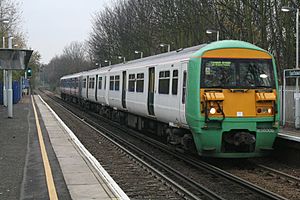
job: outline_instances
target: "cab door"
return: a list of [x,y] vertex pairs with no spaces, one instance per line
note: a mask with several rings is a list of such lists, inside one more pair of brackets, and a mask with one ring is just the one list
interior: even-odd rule
[[179,90],[180,96],[179,101],[179,106],[180,120],[182,124],[187,124],[186,120],[185,111],[186,96],[187,86],[187,68],[188,62],[183,62],[182,64],[181,62],[180,76],[180,80],[182,81],[179,81],[181,85],[180,86],[180,92]]

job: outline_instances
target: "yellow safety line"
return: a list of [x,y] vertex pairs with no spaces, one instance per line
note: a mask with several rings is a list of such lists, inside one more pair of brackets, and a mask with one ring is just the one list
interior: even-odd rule
[[33,96],[31,96],[34,112],[36,124],[38,135],[41,152],[46,176],[46,180],[48,189],[48,192],[50,200],[58,200],[57,194],[55,186],[53,179],[52,173],[46,150],[43,138],[37,113],[33,98]]

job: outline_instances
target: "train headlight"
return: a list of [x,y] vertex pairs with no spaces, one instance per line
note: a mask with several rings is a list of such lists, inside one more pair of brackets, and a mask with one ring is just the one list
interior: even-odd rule
[[271,114],[272,113],[272,109],[270,108],[268,108],[268,113]]
[[215,114],[216,113],[216,109],[215,108],[211,108],[210,110],[210,114]]

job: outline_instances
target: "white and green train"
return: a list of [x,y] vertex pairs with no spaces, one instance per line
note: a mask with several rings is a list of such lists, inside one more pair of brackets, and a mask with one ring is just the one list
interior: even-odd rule
[[249,157],[264,156],[271,152],[273,144],[278,132],[279,109],[278,88],[276,69],[274,59],[270,53],[254,45],[245,42],[232,40],[226,40],[192,47],[180,50],[148,57],[128,62],[65,76],[61,78],[61,97],[66,100],[72,101],[93,110],[106,117],[139,130],[147,130],[159,136],[166,138],[168,143],[185,149],[196,150],[199,155],[214,157]]

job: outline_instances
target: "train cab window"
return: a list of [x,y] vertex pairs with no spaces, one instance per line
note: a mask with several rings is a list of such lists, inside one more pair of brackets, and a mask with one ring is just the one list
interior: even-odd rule
[[116,76],[115,77],[115,90],[118,91],[119,91],[120,81],[120,76],[118,75]]
[[275,88],[274,74],[273,67],[271,59],[226,59],[208,58],[202,60],[202,65],[201,80],[200,84],[201,88],[258,88]]
[[102,89],[102,77],[99,77],[98,85],[98,89]]
[[128,87],[128,91],[130,92],[134,92],[135,90],[135,74],[129,74]]
[[160,71],[159,74],[159,94],[169,94],[170,82],[170,71]]
[[114,79],[115,77],[114,76],[110,76],[110,90],[114,90]]
[[143,93],[144,87],[144,73],[138,73],[137,75],[136,88],[136,92],[138,92]]
[[81,87],[86,88],[86,78],[84,78],[83,81],[83,86]]
[[173,70],[172,85],[172,95],[177,95],[178,91],[178,70]]
[[184,71],[183,75],[183,79],[182,94],[182,104],[185,104],[186,94],[186,85],[187,77],[187,73],[188,72]]

